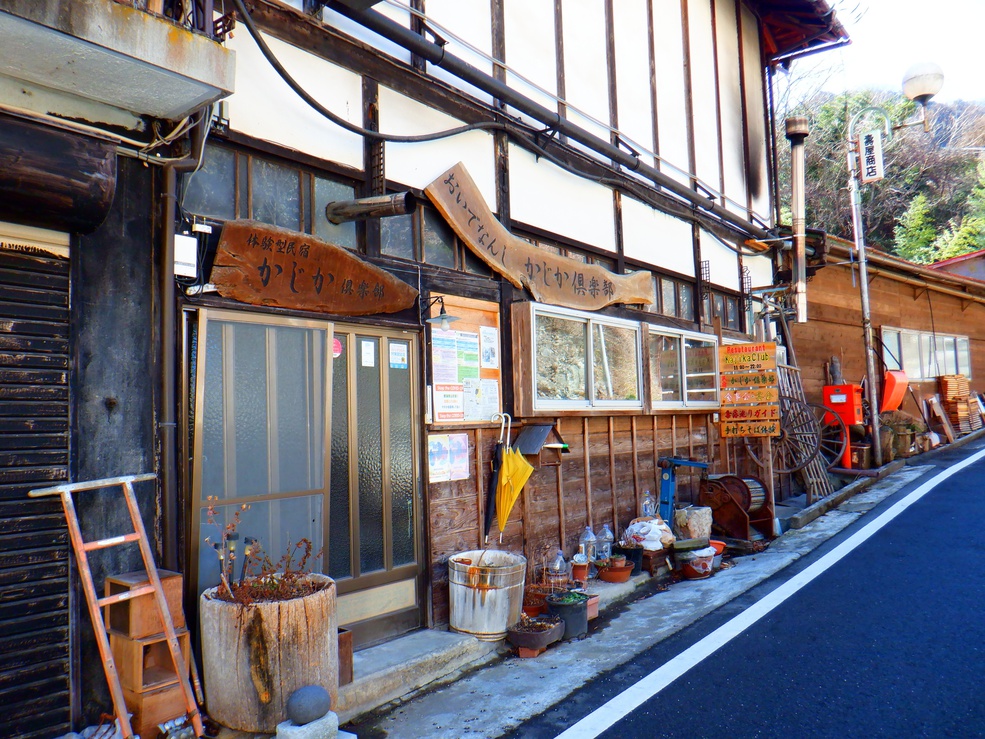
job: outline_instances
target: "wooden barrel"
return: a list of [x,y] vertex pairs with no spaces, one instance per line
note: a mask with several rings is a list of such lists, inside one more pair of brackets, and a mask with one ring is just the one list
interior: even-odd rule
[[286,601],[256,603],[246,606],[214,599],[215,588],[203,593],[200,600],[201,634],[207,713],[220,724],[239,731],[273,733],[277,725],[286,719],[285,708],[287,700],[296,689],[309,685],[320,685],[328,691],[334,708],[337,703],[339,669],[335,581],[323,575],[309,575],[314,579],[326,581],[325,587],[313,594]]

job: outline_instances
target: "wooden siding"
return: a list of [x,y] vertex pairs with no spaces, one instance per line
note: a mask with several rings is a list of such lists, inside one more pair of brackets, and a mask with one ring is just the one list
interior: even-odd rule
[[[528,579],[559,547],[570,559],[587,524],[597,532],[606,523],[617,536],[637,514],[643,492],[649,490],[656,500],[660,495],[658,459],[667,455],[712,462],[711,471],[726,471],[719,457],[719,443],[707,413],[691,415],[627,416],[599,415],[551,419],[571,450],[557,466],[555,452],[546,449],[511,513],[500,545],[498,525],[494,517],[488,547],[522,553],[528,560]],[[482,525],[491,472],[489,464],[498,436],[498,426],[461,429],[469,434],[470,468],[474,473],[466,480],[430,484],[428,491],[429,529],[429,565],[432,589],[432,625],[448,623],[448,598],[447,558],[457,552],[483,548]],[[677,500],[682,503],[697,502],[700,469],[678,468]]]
[[69,261],[0,250],[0,521],[4,522],[0,539],[0,701],[4,706],[0,735],[26,738],[55,736],[70,731],[68,539],[61,507],[57,499],[27,500],[28,490],[68,480],[68,374],[69,368],[68,307]]
[[[860,300],[857,279],[853,287],[850,270],[845,267],[831,266],[820,270],[808,284],[808,323],[792,326],[794,346],[802,373],[805,392],[809,401],[820,402],[825,381],[824,366],[833,355],[840,358],[844,377],[847,382],[860,382],[865,375],[865,363],[862,338]],[[985,305],[912,285],[878,274],[871,277],[869,288],[872,321],[878,357],[882,356],[878,331],[882,326],[969,336],[972,367],[970,386],[974,392],[985,392]],[[937,393],[936,382],[929,381],[912,383],[917,396],[922,397]],[[914,415],[920,415],[911,398],[906,397],[902,409]]]

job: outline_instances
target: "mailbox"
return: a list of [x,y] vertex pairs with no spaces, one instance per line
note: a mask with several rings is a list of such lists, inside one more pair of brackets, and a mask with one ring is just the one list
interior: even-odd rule
[[862,386],[857,384],[844,384],[840,385],[824,385],[823,390],[824,405],[838,415],[846,425],[857,425],[863,423]]

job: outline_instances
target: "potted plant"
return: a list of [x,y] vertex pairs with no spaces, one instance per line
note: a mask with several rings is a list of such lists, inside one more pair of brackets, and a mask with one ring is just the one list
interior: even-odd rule
[[[205,539],[219,554],[221,585],[203,592],[199,602],[206,701],[210,716],[220,724],[239,731],[272,733],[284,719],[287,700],[296,689],[310,685],[321,685],[330,695],[333,708],[337,699],[339,669],[335,582],[329,577],[308,571],[309,562],[321,555],[312,553],[312,543],[305,538],[291,545],[276,564],[263,551],[259,541],[247,539],[240,578],[235,580],[236,553],[229,544],[237,539],[236,529],[245,504],[223,528],[218,543]],[[209,498],[208,523],[216,526],[214,505],[217,499]]]
[[538,651],[561,638],[564,631],[564,622],[556,616],[546,616],[535,618],[530,618],[526,616],[522,616],[520,621],[507,631],[507,638],[515,647]]

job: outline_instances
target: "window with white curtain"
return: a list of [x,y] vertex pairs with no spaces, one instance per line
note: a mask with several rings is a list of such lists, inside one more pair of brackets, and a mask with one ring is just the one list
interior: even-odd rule
[[882,327],[881,332],[884,366],[890,370],[903,370],[910,380],[931,380],[942,375],[961,374],[971,378],[970,346],[968,337],[887,327]]

